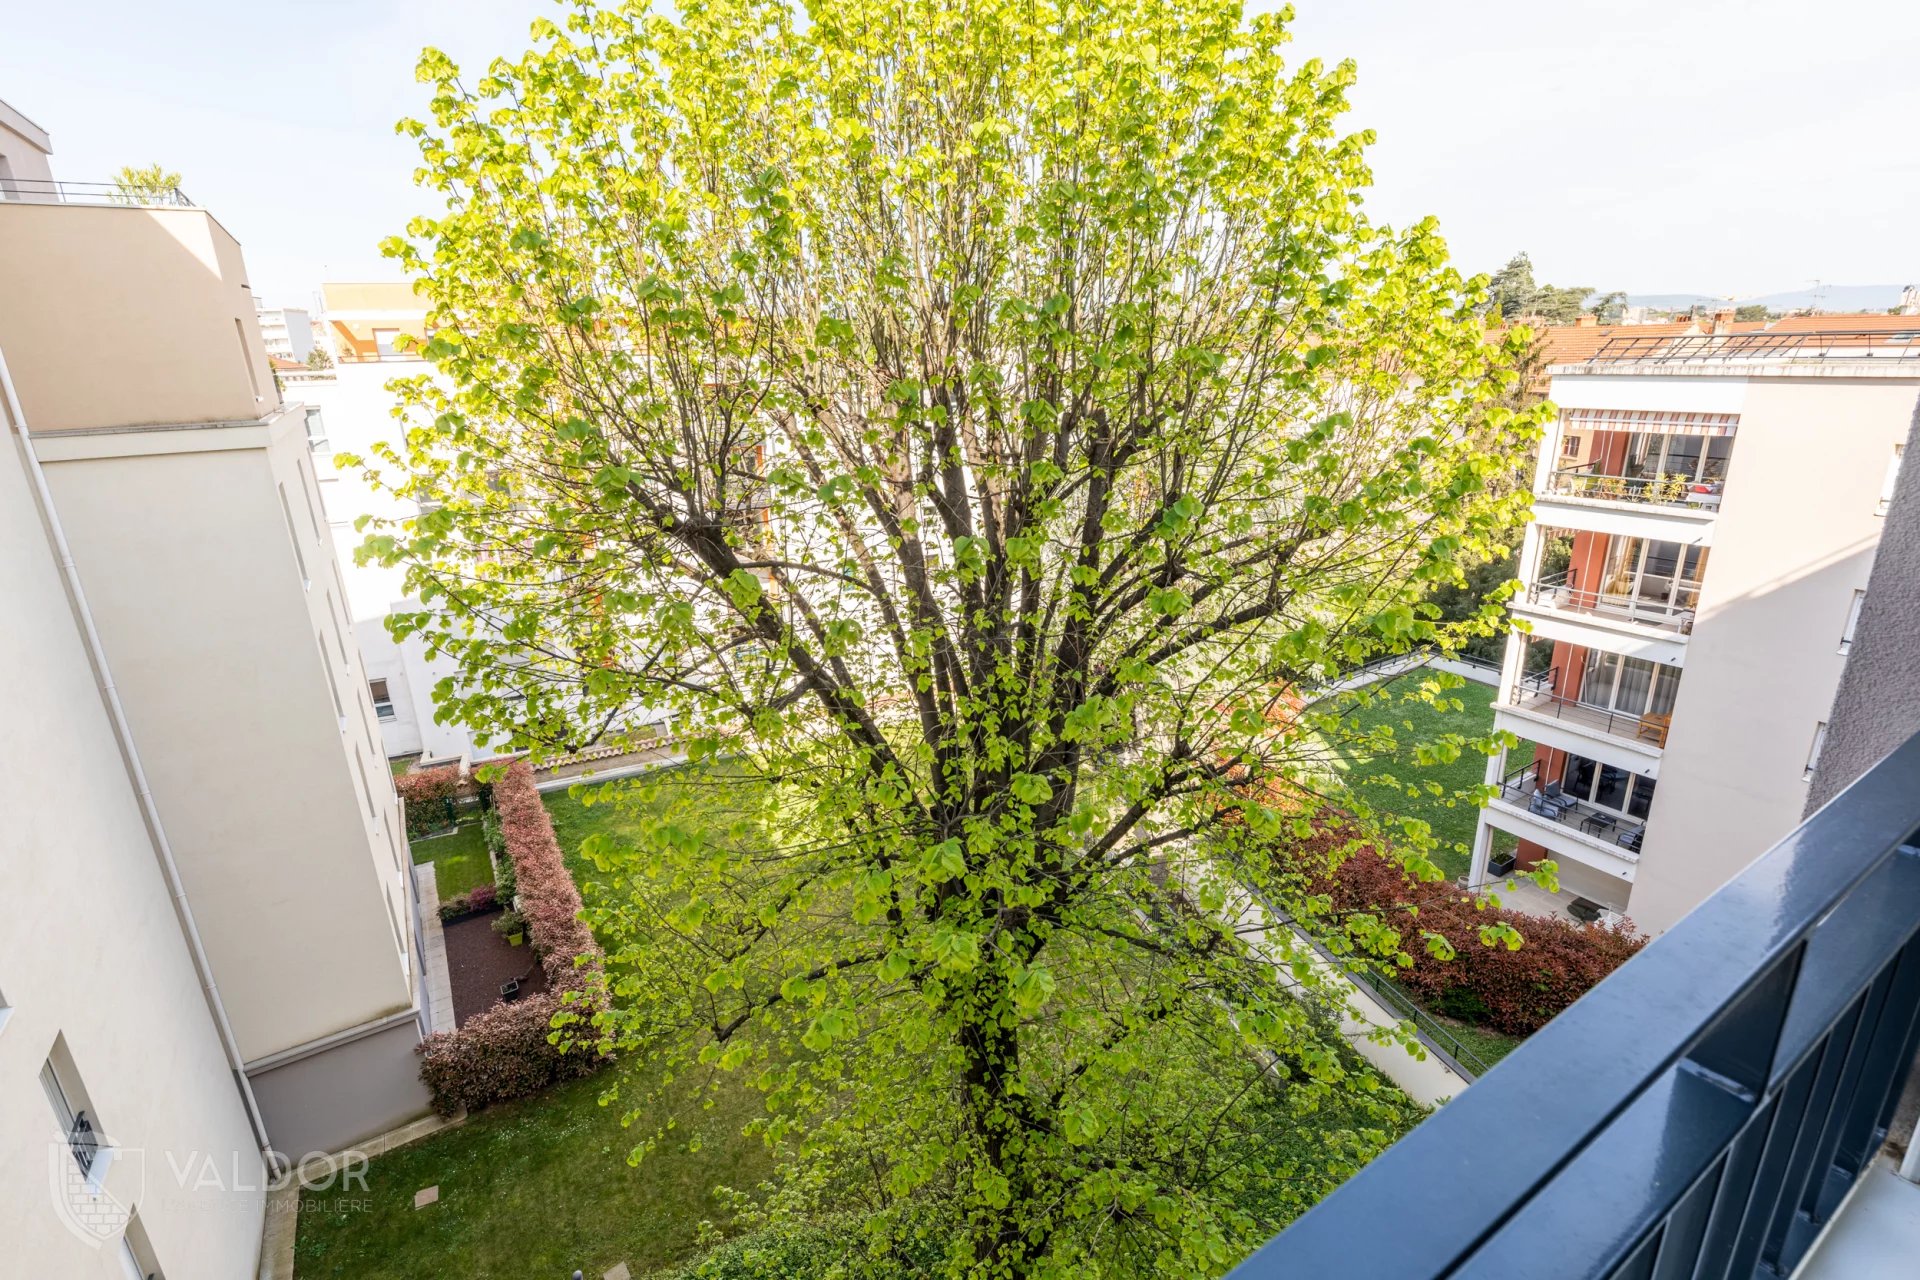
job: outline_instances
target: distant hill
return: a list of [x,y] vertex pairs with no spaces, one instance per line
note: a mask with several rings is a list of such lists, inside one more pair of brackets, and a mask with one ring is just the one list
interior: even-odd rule
[[[1762,304],[1775,311],[1790,311],[1819,305],[1820,310],[1838,312],[1884,311],[1899,304],[1902,285],[1836,285],[1825,285],[1817,298],[1812,288],[1732,299],[1737,304]],[[1663,294],[1632,294],[1627,297],[1627,304],[1665,310],[1689,309],[1694,306],[1728,302],[1726,298],[1692,293],[1667,293]]]

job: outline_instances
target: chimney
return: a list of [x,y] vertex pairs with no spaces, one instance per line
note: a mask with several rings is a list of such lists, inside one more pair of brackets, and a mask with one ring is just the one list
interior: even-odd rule
[[1595,327],[1598,323],[1598,318],[1594,313],[1586,312],[1582,312],[1578,318],[1577,323],[1577,327],[1584,328]]

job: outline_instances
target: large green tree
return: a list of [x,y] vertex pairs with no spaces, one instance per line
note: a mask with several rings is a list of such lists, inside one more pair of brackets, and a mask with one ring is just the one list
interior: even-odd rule
[[[1588,286],[1554,286],[1537,282],[1529,256],[1523,252],[1517,254],[1490,277],[1487,294],[1489,315],[1501,321],[1541,319],[1553,324],[1571,324],[1577,322],[1594,290]],[[1626,295],[1611,291],[1596,300],[1595,312],[1605,321],[1617,320]]]
[[[1514,376],[1430,221],[1392,231],[1363,215],[1365,135],[1339,129],[1353,68],[1284,60],[1285,22],[1222,0],[893,0],[714,0],[665,14],[583,3],[473,81],[429,50],[430,119],[407,123],[443,208],[388,245],[432,300],[424,349],[438,373],[409,383],[413,427],[374,467],[426,514],[371,530],[365,554],[403,567],[424,608],[395,620],[459,666],[436,694],[445,713],[541,751],[626,739],[666,715],[733,800],[756,796],[752,821],[716,822],[712,807],[648,804],[585,852],[600,868],[589,911],[609,951],[612,1011],[562,1033],[601,1038],[629,1066],[639,1154],[671,1137],[644,1080],[691,1072],[762,1088],[781,1171],[774,1207],[861,1206],[873,1256],[974,1275],[1212,1274],[1379,1149],[1408,1114],[1337,1039],[1341,988],[1254,899],[1312,926],[1325,910],[1274,865],[1272,846],[1332,801],[1355,810],[1319,745],[1349,725],[1302,705],[1309,688],[1368,658],[1447,637],[1424,594],[1497,549],[1526,496],[1497,486],[1537,423],[1494,402]],[[1364,917],[1317,923],[1337,951],[1419,945],[1412,929]],[[1404,823],[1401,856],[1433,875],[1422,824]]]

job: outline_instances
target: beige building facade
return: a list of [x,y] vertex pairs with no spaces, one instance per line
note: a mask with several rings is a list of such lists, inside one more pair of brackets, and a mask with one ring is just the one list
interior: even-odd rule
[[1619,339],[1585,362],[1554,367],[1551,396],[1561,413],[1542,446],[1534,513],[1522,550],[1515,617],[1494,722],[1538,748],[1491,764],[1488,779],[1502,790],[1481,812],[1470,882],[1550,856],[1566,890],[1654,932],[1664,931],[1800,821],[1873,566],[1888,500],[1920,398],[1920,334],[1851,331],[1839,316],[1827,328]]
[[[0,848],[16,929],[0,930],[0,1038],[0,1177],[14,1183],[7,1258],[35,1276],[251,1276],[260,1241],[263,1177],[282,1159],[345,1148],[428,1110],[414,1048],[431,1021],[419,959],[420,918],[401,818],[314,468],[305,409],[276,392],[237,242],[201,208],[84,202],[67,191],[0,201],[0,365],[6,372],[4,460],[0,460],[0,649],[19,678],[8,695],[10,815],[23,837]],[[69,1159],[131,1214],[110,1239],[84,1240],[48,1187],[65,1133]],[[222,1174],[181,1185],[177,1169],[209,1157]]]

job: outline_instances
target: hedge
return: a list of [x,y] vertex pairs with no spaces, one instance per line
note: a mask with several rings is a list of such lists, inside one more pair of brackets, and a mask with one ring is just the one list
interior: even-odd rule
[[[1338,911],[1379,913],[1398,928],[1412,965],[1393,974],[1394,980],[1432,1010],[1520,1037],[1533,1033],[1633,955],[1647,942],[1629,925],[1586,924],[1486,905],[1468,892],[1446,883],[1414,881],[1397,862],[1364,844],[1343,856],[1335,852],[1348,844],[1339,834],[1325,831],[1291,851],[1294,866],[1308,876],[1314,891],[1327,894]],[[1480,929],[1496,922],[1510,923],[1525,940],[1518,950],[1482,944]],[[1418,934],[1427,929],[1445,936],[1455,953],[1451,959],[1438,959],[1425,949]],[[1329,872],[1328,863],[1338,856],[1343,859]]]
[[406,833],[410,841],[446,827],[451,803],[455,797],[476,794],[476,789],[471,778],[465,775],[458,764],[450,764],[398,775],[394,779],[395,788],[403,803]]
[[602,955],[589,929],[579,918],[583,908],[526,761],[515,761],[492,785],[491,795],[517,885],[518,908],[525,918],[530,941],[543,966],[549,990],[488,1009],[454,1031],[431,1034],[420,1044],[422,1079],[432,1093],[435,1110],[444,1116],[531,1094],[560,1081],[589,1075],[606,1060],[590,1042],[576,1042],[571,1032],[550,1027],[555,1015],[564,1010],[590,1020],[604,998]]

